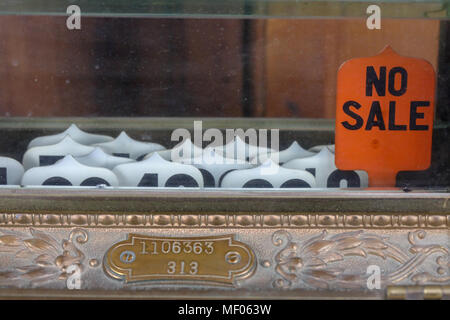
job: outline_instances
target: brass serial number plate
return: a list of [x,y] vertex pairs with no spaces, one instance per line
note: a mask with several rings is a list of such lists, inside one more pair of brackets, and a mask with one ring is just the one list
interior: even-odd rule
[[233,235],[224,235],[220,236],[175,238],[169,237],[156,237],[134,234],[129,234],[127,240],[114,244],[107,252],[105,256],[105,270],[112,277],[130,282],[150,280],[203,281],[227,285],[232,285],[235,279],[249,276],[253,273],[255,266],[255,259],[252,250],[246,245],[233,239]]

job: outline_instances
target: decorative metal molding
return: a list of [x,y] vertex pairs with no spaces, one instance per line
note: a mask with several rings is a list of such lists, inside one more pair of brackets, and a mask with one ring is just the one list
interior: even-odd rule
[[0,252],[12,254],[19,261],[27,261],[27,265],[18,265],[9,270],[0,270],[0,286],[11,285],[20,286],[28,283],[33,286],[42,283],[55,280],[65,280],[74,272],[68,268],[76,268],[80,273],[84,270],[83,263],[85,259],[85,255],[76,247],[75,243],[82,244],[88,242],[88,234],[85,230],[78,228],[73,229],[70,233],[68,239],[63,239],[60,243],[49,234],[36,229],[30,228],[28,235],[21,232],[7,230],[0,230]]
[[[450,283],[450,253],[448,229],[392,228],[334,228],[237,228],[233,229],[219,228],[178,227],[174,228],[139,228],[120,225],[116,227],[44,227],[10,225],[0,227],[0,296],[7,296],[12,289],[17,294],[35,291],[36,296],[45,297],[45,290],[57,290],[61,296],[93,295],[100,290],[100,297],[105,297],[115,292],[127,295],[137,293],[143,296],[155,296],[155,292],[163,292],[173,298],[183,292],[189,297],[221,287],[216,297],[294,297],[359,297],[386,298],[387,287],[423,286],[448,287]],[[427,289],[417,297],[446,297],[448,293]],[[400,294],[391,290],[390,299],[403,294],[409,299],[417,294],[415,290]],[[252,264],[246,258],[243,247],[250,253]],[[225,277],[227,281],[217,281],[217,276]],[[129,266],[134,270],[132,274],[127,273]],[[90,223],[96,222],[92,214]]]
[[[284,247],[275,256],[275,271],[280,277],[273,282],[273,287],[284,288],[289,288],[296,282],[301,282],[307,286],[316,289],[363,289],[368,287],[368,282],[371,275],[366,272],[362,273],[356,273],[336,264],[340,262],[347,262],[351,259],[360,259],[367,260],[369,256],[381,257],[384,261],[382,266],[378,266],[379,270],[383,267],[387,269],[380,276],[380,286],[385,287],[406,280],[418,285],[450,282],[450,253],[449,248],[439,244],[418,244],[426,237],[426,233],[423,229],[408,233],[407,239],[410,246],[407,254],[398,244],[391,243],[388,236],[381,236],[368,233],[363,230],[339,233],[330,236],[325,229],[318,235],[313,236],[303,241],[293,241],[291,234],[283,229],[272,234],[272,241],[274,245]],[[432,255],[435,261],[434,270],[428,268],[425,272],[419,269]],[[394,268],[387,268],[388,260],[395,262]]]
[[109,228],[120,227],[135,227],[200,228],[323,228],[373,228],[377,229],[394,228],[444,229],[450,227],[450,215],[440,214],[376,214],[372,213],[368,214],[343,213],[337,214],[286,214],[282,213],[264,214],[187,214],[173,214],[169,213],[151,214],[98,214],[94,213],[78,214],[15,213],[0,213],[0,226],[79,227],[105,227]]

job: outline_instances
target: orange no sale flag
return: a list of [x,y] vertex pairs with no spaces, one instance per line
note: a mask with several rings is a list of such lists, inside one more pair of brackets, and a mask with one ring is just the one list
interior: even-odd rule
[[351,59],[342,64],[338,72],[337,87],[335,160],[337,168],[344,170],[365,170],[369,174],[369,187],[394,187],[396,183],[396,176],[399,171],[410,171],[425,170],[430,166],[434,112],[435,82],[435,73],[431,64],[425,60],[401,56],[388,46],[378,55],[372,57]]

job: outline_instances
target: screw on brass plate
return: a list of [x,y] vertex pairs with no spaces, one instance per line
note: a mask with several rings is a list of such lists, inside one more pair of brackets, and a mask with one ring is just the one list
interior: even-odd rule
[[229,251],[225,256],[225,259],[228,263],[232,264],[236,264],[240,262],[241,260],[241,255],[237,252],[233,251]]

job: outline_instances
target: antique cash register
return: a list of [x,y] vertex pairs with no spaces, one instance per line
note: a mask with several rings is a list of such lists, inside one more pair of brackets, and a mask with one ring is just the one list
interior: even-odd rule
[[450,186],[449,139],[450,36],[449,3],[445,0],[399,1],[258,1],[175,0],[171,2],[147,0],[111,1],[14,1],[0,2],[0,298],[234,298],[281,299],[288,298],[445,299],[450,297]]

